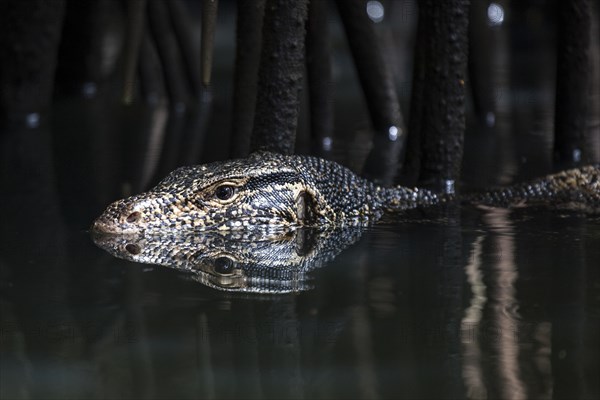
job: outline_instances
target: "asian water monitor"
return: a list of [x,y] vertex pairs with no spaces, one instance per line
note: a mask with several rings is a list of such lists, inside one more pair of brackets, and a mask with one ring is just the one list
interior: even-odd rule
[[[208,229],[237,230],[252,227],[270,227],[364,225],[379,219],[384,212],[400,211],[423,206],[431,206],[454,199],[424,189],[400,187],[382,187],[360,177],[347,168],[331,161],[309,156],[279,154],[267,152],[256,152],[246,158],[177,169],[149,191],[112,203],[93,224],[93,230],[109,233],[123,233],[204,230]],[[600,211],[600,164],[565,171],[523,184],[463,197],[461,201],[501,206],[536,204],[574,208],[595,213]]]

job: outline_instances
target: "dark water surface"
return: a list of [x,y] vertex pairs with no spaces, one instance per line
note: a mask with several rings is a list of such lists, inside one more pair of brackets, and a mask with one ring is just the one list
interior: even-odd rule
[[189,273],[117,259],[95,247],[86,231],[47,226],[34,232],[24,227],[14,229],[2,256],[1,347],[0,373],[2,398],[229,398],[233,397],[312,398],[548,398],[573,397],[592,398],[598,397],[600,294],[600,218],[566,213],[523,210],[468,210],[432,220],[392,220],[364,231],[361,238],[331,262],[307,274],[305,291],[285,294],[249,294],[217,291],[191,279]]
[[[193,112],[179,117],[165,109],[118,105],[118,94],[103,88],[94,99],[58,98],[52,113],[37,129],[8,129],[1,132],[0,303],[0,399],[59,398],[459,398],[600,398],[600,216],[534,209],[447,209],[434,214],[397,215],[361,232],[350,232],[351,240],[333,243],[328,256],[296,275],[286,275],[297,292],[272,294],[226,292],[203,284],[189,272],[118,259],[95,245],[88,230],[93,219],[113,200],[143,190],[180,163],[205,162],[226,158],[230,127],[233,20],[231,15],[217,34],[214,96],[211,118],[200,121]],[[494,126],[485,126],[470,114],[465,148],[464,189],[504,184],[551,172],[553,104],[554,60],[548,26],[533,28],[541,11],[529,10],[532,17],[522,24],[516,36],[530,40],[510,50],[497,48],[494,97],[499,108]],[[358,170],[368,152],[368,115],[351,65],[334,30],[336,97],[336,145],[330,157]],[[402,102],[409,101],[406,57],[391,53],[398,76]],[[309,237],[293,238],[292,255],[305,255],[315,248]],[[300,122],[298,151],[308,152],[306,109]],[[207,126],[203,146],[191,146],[188,136]],[[166,131],[163,149],[151,138],[164,127]],[[410,52],[410,44],[398,39],[397,50]],[[398,25],[396,39],[411,26]],[[496,43],[509,47],[507,33]],[[228,264],[213,264],[212,274]],[[185,144],[178,151],[172,140]]]

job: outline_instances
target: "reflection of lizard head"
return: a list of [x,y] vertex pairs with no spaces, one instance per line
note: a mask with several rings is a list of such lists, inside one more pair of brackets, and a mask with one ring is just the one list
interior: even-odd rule
[[320,231],[308,228],[273,232],[264,230],[236,231],[223,232],[215,231],[183,235],[116,235],[96,234],[92,237],[97,245],[117,257],[140,263],[162,265],[193,273],[192,278],[208,286],[224,290],[266,293],[281,293],[298,291],[308,289],[308,272],[322,265],[333,258],[341,251],[360,237],[361,229],[355,228],[342,230]]

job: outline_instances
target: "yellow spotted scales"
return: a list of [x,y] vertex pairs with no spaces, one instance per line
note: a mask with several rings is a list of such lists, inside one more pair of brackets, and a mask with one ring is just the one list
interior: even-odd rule
[[[422,206],[430,206],[454,199],[438,195],[428,190],[416,188],[378,186],[335,162],[309,156],[279,154],[267,152],[256,152],[245,158],[177,169],[151,190],[112,203],[94,223],[93,230],[108,233],[127,233],[208,230],[239,230],[251,227],[275,227],[364,225],[379,219],[384,212],[400,211]],[[566,171],[527,183],[464,197],[462,201],[500,206],[539,204],[572,208],[593,212],[600,210],[600,164]]]

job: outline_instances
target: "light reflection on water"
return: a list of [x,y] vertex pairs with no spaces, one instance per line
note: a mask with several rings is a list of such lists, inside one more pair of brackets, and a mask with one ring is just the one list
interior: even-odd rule
[[482,245],[483,237],[480,236],[475,239],[469,259],[470,260],[465,267],[465,272],[471,291],[469,307],[465,309],[463,318],[461,322],[461,335],[463,347],[463,377],[466,390],[466,394],[468,398],[477,399],[487,398],[487,391],[482,374],[482,366],[481,351],[479,347],[479,339],[480,333],[478,328],[481,323],[482,312],[487,300],[486,293],[486,286],[482,279],[481,262]]
[[514,259],[515,255],[514,233],[510,218],[510,211],[502,209],[490,211],[484,216],[484,220],[489,226],[494,235],[492,239],[499,255],[493,268],[496,292],[491,304],[492,313],[491,317],[492,323],[499,334],[496,345],[496,350],[499,359],[498,372],[502,382],[501,386],[502,390],[501,397],[506,398],[520,399],[528,397],[522,381],[518,359],[519,355],[519,344],[515,333],[519,331],[519,323],[518,304],[515,285],[518,275]]

